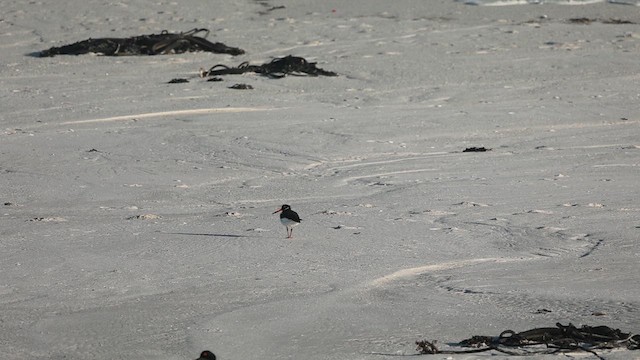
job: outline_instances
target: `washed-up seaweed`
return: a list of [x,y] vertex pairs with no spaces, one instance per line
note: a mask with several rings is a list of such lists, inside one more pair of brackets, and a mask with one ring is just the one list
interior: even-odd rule
[[229,89],[244,90],[252,90],[253,88],[254,87],[248,84],[242,84],[238,83],[229,87]]
[[467,350],[439,350],[435,341],[431,342],[422,340],[416,342],[417,350],[422,354],[462,354],[475,353],[493,350],[513,356],[522,356],[526,355],[562,353],[577,351],[586,351],[602,359],[594,350],[601,349],[625,348],[629,350],[640,350],[640,336],[629,333],[624,333],[620,330],[604,326],[591,326],[583,325],[580,329],[570,323],[567,327],[557,322],[556,327],[537,328],[517,333],[511,330],[505,330],[497,337],[476,335],[457,344],[458,346],[474,348]]
[[[126,38],[92,38],[59,47],[53,47],[39,53],[39,57],[49,57],[57,55],[78,55],[90,53],[95,53],[108,56],[152,55],[167,54],[176,54],[200,51],[237,55],[244,54],[244,50],[228,46],[219,42],[213,43],[205,39],[209,33],[208,29],[196,29],[185,32],[177,33],[170,33],[165,30],[158,34],[143,35]],[[202,32],[204,36],[196,36]]]
[[491,149],[490,148],[480,147],[468,147],[470,148],[466,148],[461,152],[482,152],[491,151]]
[[167,82],[170,84],[188,83],[189,83],[188,79],[182,78],[174,78]]
[[247,62],[243,62],[236,67],[231,67],[221,64],[215,65],[207,71],[202,72],[202,77],[211,76],[215,76],[237,74],[243,74],[249,72],[256,73],[273,78],[282,78],[288,75],[305,76],[338,76],[336,72],[327,71],[317,67],[315,62],[308,62],[305,58],[289,55],[281,58],[276,58],[269,62],[261,65],[251,65]]
[[568,20],[569,23],[578,24],[583,24],[588,25],[594,22],[601,22],[605,24],[623,25],[624,24],[635,24],[634,22],[627,20],[617,19],[615,18],[605,19],[589,18],[583,17],[579,17],[581,18],[572,18]]

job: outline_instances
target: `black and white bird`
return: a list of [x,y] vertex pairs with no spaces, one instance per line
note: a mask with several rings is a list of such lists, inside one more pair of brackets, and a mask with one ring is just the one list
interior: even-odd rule
[[208,350],[204,350],[206,351],[202,351],[199,358],[195,360],[216,360],[216,355],[212,352]]
[[286,227],[287,231],[287,238],[292,238],[293,227],[297,226],[301,221],[300,216],[294,211],[293,211],[289,205],[283,204],[280,209],[276,210],[273,214],[281,212],[280,216],[280,220],[282,224]]

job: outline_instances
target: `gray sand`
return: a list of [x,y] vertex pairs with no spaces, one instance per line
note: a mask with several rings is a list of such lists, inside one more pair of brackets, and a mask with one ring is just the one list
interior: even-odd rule
[[[576,6],[544,5],[472,6],[452,1],[341,1],[109,2],[101,1],[31,2],[3,0],[0,21],[0,210],[0,355],[5,359],[192,359],[207,348],[224,360],[281,359],[397,359],[399,354],[415,354],[415,340],[436,338],[443,347],[474,335],[496,335],[507,329],[519,331],[562,323],[611,326],[627,332],[640,332],[640,211],[638,183],[640,172],[640,8],[602,3]],[[39,58],[27,54],[93,37],[122,37],[195,28],[210,28],[209,39],[247,50],[242,56],[202,53],[145,57],[63,56]],[[208,82],[198,77],[199,70],[218,64],[261,63],[289,54],[305,57],[340,77],[290,77],[275,80],[253,74],[224,76],[224,82]],[[283,203],[290,204],[303,220],[290,241],[274,212]],[[627,351],[608,351],[606,359],[629,359],[640,355]],[[477,355],[432,357],[458,359],[489,358],[496,352]],[[575,25],[567,20],[581,16],[597,21]],[[254,90],[229,90],[236,82],[252,85]],[[166,84],[175,77],[188,78],[190,83]],[[469,147],[486,147],[488,152],[461,152]],[[609,19],[629,20],[635,24],[608,24]]]

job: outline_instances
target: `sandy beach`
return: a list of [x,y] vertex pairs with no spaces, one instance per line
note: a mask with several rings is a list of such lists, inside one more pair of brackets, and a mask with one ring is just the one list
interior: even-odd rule
[[[223,360],[385,360],[418,354],[415,340],[436,340],[444,350],[467,338],[562,324],[603,325],[636,334],[640,331],[640,59],[640,6],[609,3],[476,6],[452,0],[346,1],[103,1],[29,2],[6,0],[0,15],[0,352],[1,359],[194,359],[207,348]],[[208,39],[245,50],[238,56],[203,52],[152,56],[63,55],[39,58],[40,51],[87,39],[188,31],[194,28],[209,29]],[[300,56],[339,76],[269,78],[255,73],[222,76],[214,83],[199,74],[215,65],[261,64],[286,55]],[[274,211],[287,203],[303,218],[290,240]],[[423,355],[428,359],[510,358],[494,351],[477,354]],[[598,350],[605,359],[640,359],[637,350]],[[579,352],[568,355],[537,355],[535,359],[594,358],[595,354]],[[249,90],[230,89],[235,84],[251,85]],[[170,84],[177,77],[188,82]]]

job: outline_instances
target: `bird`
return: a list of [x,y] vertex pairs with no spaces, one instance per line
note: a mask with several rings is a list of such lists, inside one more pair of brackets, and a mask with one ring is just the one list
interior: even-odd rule
[[286,226],[287,232],[287,238],[292,238],[293,227],[297,226],[301,221],[300,217],[295,211],[291,210],[290,206],[286,204],[283,204],[280,209],[276,210],[273,214],[281,212],[280,216],[280,220],[282,224]]
[[208,350],[204,350],[206,351],[202,351],[199,358],[195,360],[216,360],[216,355],[212,352]]

